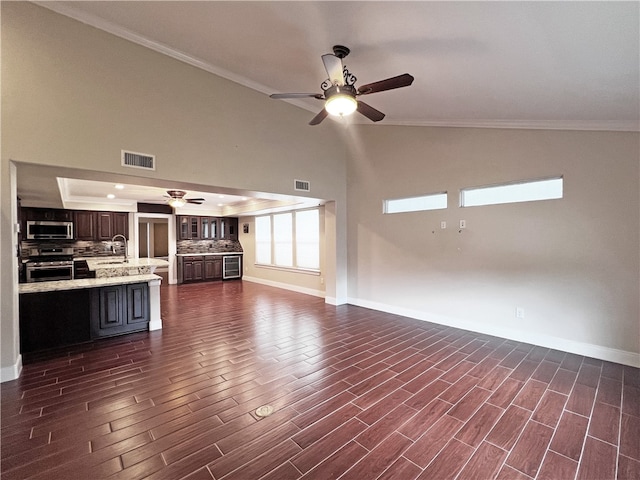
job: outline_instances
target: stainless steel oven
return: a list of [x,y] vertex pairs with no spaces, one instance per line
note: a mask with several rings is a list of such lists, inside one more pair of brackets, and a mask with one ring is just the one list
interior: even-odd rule
[[73,248],[67,247],[45,247],[47,248],[31,249],[30,256],[25,266],[26,278],[26,283],[35,282],[65,280],[72,280],[74,277],[73,252]]
[[29,282],[54,281],[59,280],[73,280],[73,261],[66,262],[60,261],[58,262],[39,262],[27,263],[26,268],[26,281]]

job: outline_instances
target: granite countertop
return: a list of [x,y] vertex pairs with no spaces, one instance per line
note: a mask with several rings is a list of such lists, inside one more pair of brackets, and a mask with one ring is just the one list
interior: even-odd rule
[[94,272],[96,278],[111,277],[118,277],[136,275],[153,274],[157,267],[169,266],[169,261],[152,258],[129,258],[125,264],[123,261],[123,256],[104,256],[102,257],[78,257],[73,260],[86,261],[89,271]]
[[239,255],[243,255],[243,252],[195,252],[191,253],[180,253],[175,255],[179,257],[184,256],[224,256]]
[[140,275],[134,275],[115,277],[108,277],[89,279],[67,280],[63,280],[42,282],[26,283],[19,284],[19,292],[20,294],[70,290],[76,289],[93,288],[105,286],[128,284],[149,282],[155,280],[160,280],[163,278],[154,274],[144,274]]
[[152,258],[129,258],[125,264],[123,261],[123,256],[119,255],[117,256],[89,257],[77,257],[73,260],[81,261],[83,260],[87,262],[87,265],[90,271],[118,269],[130,269],[142,267],[161,267],[168,266],[169,262],[165,260]]

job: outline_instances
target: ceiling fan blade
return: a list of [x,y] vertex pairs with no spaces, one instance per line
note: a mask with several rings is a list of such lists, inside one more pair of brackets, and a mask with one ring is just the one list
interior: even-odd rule
[[317,125],[319,124],[328,116],[328,112],[323,108],[309,123],[309,125]]
[[406,73],[401,75],[376,82],[365,85],[358,88],[358,95],[364,95],[399,88],[411,85],[414,79],[412,75]]
[[204,199],[186,199],[186,202],[189,203],[194,204],[198,204],[198,205],[203,203],[204,201]]
[[283,93],[279,94],[271,94],[269,98],[276,99],[281,99],[302,98],[308,98],[308,97],[320,99],[324,99],[323,94],[309,93]]
[[381,112],[367,104],[359,100],[357,106],[357,111],[374,122],[381,121],[385,116],[385,114]]
[[344,77],[342,60],[338,57],[332,54],[326,54],[322,56],[322,60],[332,85],[344,86]]

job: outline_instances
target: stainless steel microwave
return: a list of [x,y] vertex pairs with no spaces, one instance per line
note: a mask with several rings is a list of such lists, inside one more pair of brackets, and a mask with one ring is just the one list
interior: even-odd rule
[[27,221],[27,225],[26,240],[73,240],[73,222],[53,221]]

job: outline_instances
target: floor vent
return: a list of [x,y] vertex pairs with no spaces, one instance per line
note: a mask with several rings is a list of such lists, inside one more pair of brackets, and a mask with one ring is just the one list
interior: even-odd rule
[[270,405],[264,405],[260,407],[255,411],[256,415],[261,418],[269,416],[274,412],[274,407]]
[[146,169],[149,170],[155,170],[155,156],[153,155],[127,151],[121,150],[121,165],[126,167]]
[[298,191],[302,191],[309,192],[310,190],[310,182],[301,180],[294,180],[294,190]]

